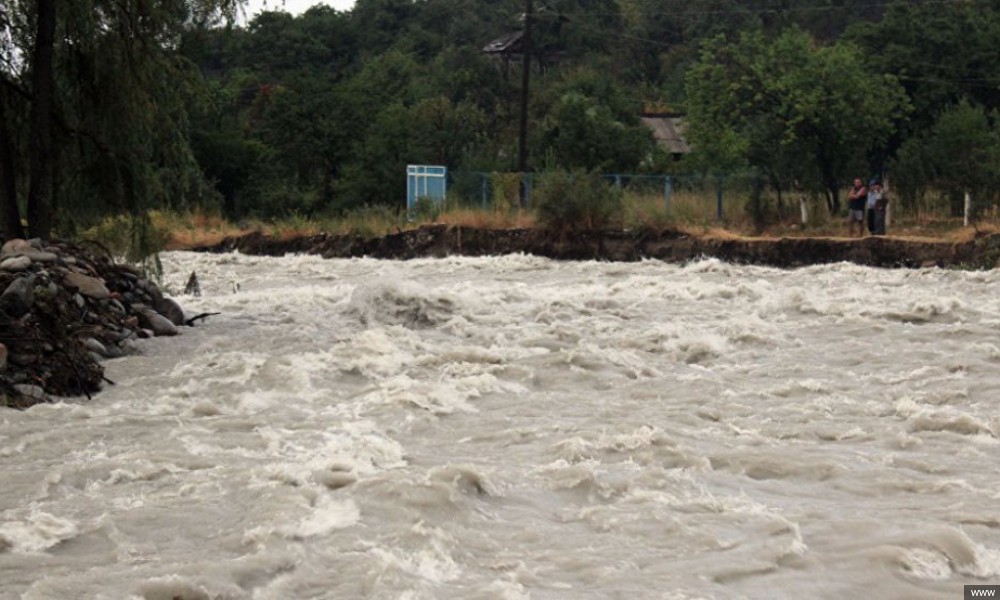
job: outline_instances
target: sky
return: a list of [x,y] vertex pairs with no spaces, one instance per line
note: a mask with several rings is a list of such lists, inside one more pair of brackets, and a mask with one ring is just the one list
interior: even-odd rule
[[312,6],[318,4],[326,4],[338,10],[348,10],[352,8],[354,4],[354,0],[249,0],[245,6],[246,15],[249,19],[258,13],[262,11],[265,7],[269,10],[277,10],[281,9],[294,15],[300,14]]

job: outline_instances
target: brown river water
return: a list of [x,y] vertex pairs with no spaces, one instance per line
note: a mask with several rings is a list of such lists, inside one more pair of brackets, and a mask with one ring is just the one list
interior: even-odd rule
[[[106,362],[112,385],[90,402],[75,400],[0,413],[0,599],[526,599],[961,598],[964,584],[1000,584],[1000,271],[879,270],[843,264],[786,270],[731,265],[712,260],[685,264],[560,262],[526,256],[389,261],[167,253],[163,285],[191,312],[222,312],[178,337],[141,342],[141,354]],[[191,270],[201,277],[202,297],[180,295]]]

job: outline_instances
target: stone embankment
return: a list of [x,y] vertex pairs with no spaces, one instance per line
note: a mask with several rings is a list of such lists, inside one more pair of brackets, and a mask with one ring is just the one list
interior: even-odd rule
[[89,396],[107,383],[101,361],[131,352],[135,338],[178,334],[177,326],[185,323],[183,310],[176,302],[164,296],[155,284],[130,267],[115,263],[110,256],[96,248],[93,252],[67,242],[10,239],[0,249],[0,405],[21,408],[49,400],[49,396]]
[[394,259],[456,255],[478,256],[523,253],[558,259],[624,261],[647,259],[681,262],[710,257],[736,263],[791,267],[846,261],[876,267],[929,267],[994,268],[1000,265],[1000,234],[980,235],[963,242],[921,240],[887,237],[869,237],[861,239],[829,238],[732,238],[690,235],[672,230],[601,231],[559,234],[539,229],[517,229],[499,230],[440,225],[430,225],[381,237],[367,238],[359,236],[323,234],[286,239],[274,239],[257,232],[227,239],[215,245],[195,250],[221,252],[236,250],[248,254],[280,256],[289,253],[315,254],[328,258],[368,257]]

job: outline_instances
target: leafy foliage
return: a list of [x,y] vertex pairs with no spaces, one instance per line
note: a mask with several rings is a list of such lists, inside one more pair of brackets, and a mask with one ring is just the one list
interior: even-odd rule
[[153,206],[185,207],[194,203],[211,203],[216,197],[192,154],[188,138],[189,106],[196,102],[200,73],[174,51],[182,31],[193,23],[209,24],[234,15],[237,0],[86,1],[40,0],[33,2],[0,1],[0,12],[10,17],[2,21],[0,79],[7,94],[18,97],[32,112],[29,129],[4,114],[7,131],[22,138],[0,159],[14,167],[10,176],[5,173],[4,189],[13,190],[11,197],[3,196],[4,214],[25,204],[31,234],[47,236],[54,225],[64,229],[114,211],[135,215],[136,230],[142,233],[141,213]]
[[[520,97],[520,56],[490,56],[481,51],[489,41],[521,29],[522,0],[359,0],[349,12],[318,5],[297,16],[270,10],[238,25],[232,18],[243,0],[0,0],[0,229],[18,235],[26,206],[35,210],[30,226],[45,229],[47,218],[61,232],[80,231],[110,214],[128,213],[138,217],[153,207],[219,209],[231,218],[343,215],[377,205],[399,211],[404,199],[406,163],[440,163],[455,171],[502,173],[516,170]],[[995,111],[1000,110],[1000,67],[993,48],[1000,35],[1000,4],[993,0],[951,3],[785,0],[700,0],[664,3],[657,0],[550,0],[536,4],[529,124],[530,163],[535,170],[574,171],[574,181],[593,172],[693,172],[716,175],[748,170],[777,193],[794,188],[825,197],[835,213],[844,181],[890,169],[904,196],[933,188],[949,199],[969,188],[988,199],[996,167]],[[655,143],[637,117],[645,104],[685,113],[696,152],[677,163]],[[36,48],[48,16],[55,16],[50,68]],[[750,204],[759,219],[772,218],[762,195]],[[564,180],[538,194],[570,196]],[[495,189],[504,206],[518,203]]]
[[806,32],[792,28],[772,41],[759,32],[744,33],[735,45],[719,37],[706,44],[701,60],[689,71],[688,82],[691,140],[708,156],[707,163],[731,169],[743,163],[763,171],[776,185],[790,187],[793,181],[828,193],[830,212],[839,210],[838,191],[852,173],[865,172],[867,154],[885,144],[896,122],[903,117],[909,105],[902,89],[891,75],[869,76],[857,48],[849,44],[817,45]]
[[940,190],[955,216],[962,214],[965,193],[969,193],[975,201],[974,209],[982,209],[995,199],[1000,181],[1000,130],[997,113],[988,114],[980,107],[963,100],[943,113],[931,129],[910,138],[903,144],[893,165],[893,171],[899,174],[895,181],[904,201],[913,205],[930,188]]
[[901,133],[908,134],[930,127],[945,108],[956,105],[964,99],[991,109],[1000,107],[1000,62],[995,60],[996,40],[1000,38],[1000,7],[993,0],[950,3],[945,7],[929,3],[893,3],[883,19],[875,22],[855,24],[845,37],[856,42],[865,51],[871,72],[895,74],[906,90],[914,108],[908,124]]
[[616,219],[620,221],[623,204],[623,195],[621,191],[602,179],[599,174],[580,170],[569,172],[551,172],[544,176],[533,197],[539,223],[552,230],[566,232],[595,230],[609,227]]

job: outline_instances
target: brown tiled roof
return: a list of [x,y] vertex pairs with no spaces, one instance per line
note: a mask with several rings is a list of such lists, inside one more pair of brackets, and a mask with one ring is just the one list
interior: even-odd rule
[[520,41],[523,35],[523,31],[517,31],[506,34],[492,41],[483,47],[482,51],[488,53],[520,52],[521,48]]
[[659,144],[668,150],[671,154],[682,154],[689,153],[691,149],[683,134],[685,129],[684,119],[680,117],[641,117],[642,123],[653,131],[654,137]]

